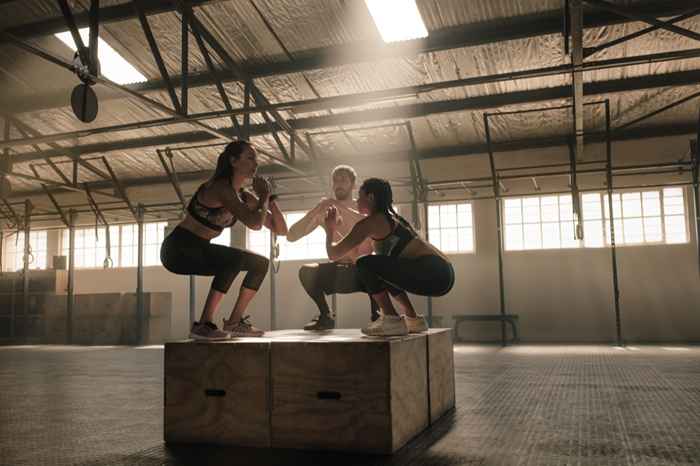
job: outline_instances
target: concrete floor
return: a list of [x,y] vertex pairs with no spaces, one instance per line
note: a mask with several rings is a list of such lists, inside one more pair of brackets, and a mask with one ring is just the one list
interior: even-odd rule
[[378,457],[332,453],[201,446],[166,446],[163,442],[163,347],[86,347],[64,346],[0,347],[0,464],[5,465],[254,465],[289,464],[376,465],[679,465],[700,464],[700,346],[632,346],[625,348],[598,346],[515,346],[503,349],[498,347],[457,345],[455,349],[457,408],[393,456]]

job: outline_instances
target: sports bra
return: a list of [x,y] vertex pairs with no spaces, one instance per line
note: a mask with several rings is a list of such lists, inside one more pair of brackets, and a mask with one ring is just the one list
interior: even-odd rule
[[215,231],[220,232],[236,223],[236,218],[224,207],[218,207],[214,208],[206,206],[199,201],[198,196],[200,192],[205,185],[202,183],[192,197],[187,207],[187,211],[192,217],[205,226]]
[[411,229],[406,226],[400,221],[387,214],[388,221],[393,225],[392,231],[385,237],[381,239],[372,238],[375,243],[375,250],[376,254],[396,257],[403,251],[410,241],[416,237],[416,233]]

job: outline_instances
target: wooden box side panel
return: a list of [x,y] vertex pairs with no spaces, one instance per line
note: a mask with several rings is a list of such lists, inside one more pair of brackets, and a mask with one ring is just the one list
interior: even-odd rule
[[392,451],[396,451],[412,438],[429,426],[429,405],[428,401],[427,338],[423,337],[395,340],[391,340],[391,401],[392,423]]
[[167,343],[165,347],[165,441],[170,442],[187,442],[266,447],[270,447],[269,412],[269,343]]
[[389,345],[382,343],[364,343],[358,342],[336,343],[273,342],[271,355],[272,381],[272,410],[271,415],[272,447],[342,450],[386,453],[391,451],[391,427],[389,403]]
[[428,335],[428,357],[430,400],[430,423],[434,422],[440,417],[455,406],[455,387],[454,358],[452,330],[450,329],[431,332]]

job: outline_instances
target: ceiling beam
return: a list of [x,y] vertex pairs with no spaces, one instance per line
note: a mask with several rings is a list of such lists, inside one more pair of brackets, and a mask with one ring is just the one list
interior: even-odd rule
[[[358,156],[356,154],[317,159],[320,168],[329,170],[338,163],[349,163],[361,171],[371,171],[376,169],[378,161],[387,162],[409,162],[414,159],[423,160],[482,155],[487,153],[486,144],[474,144],[443,147],[428,149],[419,149],[415,152],[408,150]],[[697,123],[693,121],[682,125],[661,125],[631,129],[613,133],[612,140],[616,142],[693,135],[697,134]],[[527,150],[562,147],[566,147],[570,140],[568,136],[544,138],[492,143],[493,150],[496,155]],[[121,180],[125,188],[151,186],[159,184],[170,184],[168,176],[153,176]],[[180,183],[205,181],[211,174],[213,170],[205,170],[195,172],[177,173]],[[288,175],[292,173],[279,165],[270,165],[259,168],[260,174],[268,176]],[[44,195],[44,190],[15,191],[8,199],[22,199],[27,196]],[[602,132],[584,135],[585,144],[603,143],[606,135]],[[107,189],[115,187],[110,181],[104,180],[89,183],[90,189]],[[310,162],[299,162],[298,166],[307,172],[313,168]],[[61,188],[48,188],[56,193]]]
[[[561,65],[552,67],[517,71],[492,75],[469,77],[465,78],[390,89],[296,101],[289,101],[254,107],[232,108],[227,98],[223,99],[226,109],[187,115],[181,117],[154,119],[116,125],[78,130],[37,137],[11,140],[7,142],[0,141],[0,148],[21,146],[29,144],[51,143],[66,140],[76,141],[81,138],[102,134],[112,134],[118,132],[178,124],[191,120],[203,120],[230,117],[239,138],[240,128],[235,117],[242,114],[245,120],[250,114],[276,110],[294,111],[298,115],[308,112],[353,107],[369,103],[385,101],[404,96],[415,96],[439,90],[537,77],[561,75],[574,72],[570,65]],[[677,60],[691,58],[700,58],[700,48],[681,51],[660,53],[588,62],[582,63],[583,71],[606,69],[613,67],[655,63],[660,61]],[[222,86],[219,91],[222,97],[227,97]],[[15,119],[19,125],[20,120]],[[204,53],[205,58],[209,55]]]
[[[571,87],[567,85],[556,87],[474,97],[457,100],[427,102],[374,109],[354,111],[317,117],[299,118],[288,122],[296,130],[310,130],[328,127],[358,124],[397,119],[407,119],[452,112],[485,110],[515,105],[538,103],[569,98],[571,94]],[[583,87],[584,95],[590,97],[648,89],[681,86],[697,86],[700,81],[700,70],[697,70],[590,83],[585,83]],[[79,145],[72,148],[74,154],[85,155],[179,144],[191,144],[214,140],[215,136],[202,130],[166,135],[132,138],[110,142]],[[65,149],[51,149],[36,153],[15,154],[14,159],[17,163],[65,155]],[[255,136],[267,135],[273,126],[277,131],[282,129],[273,125],[262,124],[252,125],[250,135]],[[234,128],[220,129],[232,137],[236,134]]]
[[[413,57],[425,53],[560,33],[561,27],[561,11],[555,10],[550,12],[463,25],[432,31],[427,38],[392,44],[368,41],[296,52],[293,60],[283,59],[276,63],[248,67],[240,66],[246,75],[253,79],[283,74],[301,72],[337,66],[397,57]],[[68,106],[67,92],[59,92],[23,97],[21,101],[0,101],[0,107],[13,109],[14,114]],[[635,4],[635,11],[646,15],[667,16],[684,13],[698,6],[696,0],[677,0],[670,4],[660,1],[648,1]],[[18,27],[3,30],[21,39],[32,38],[65,30],[63,17]],[[583,28],[594,28],[634,21],[609,12],[594,11],[586,14]],[[101,24],[135,18],[131,3],[100,9]],[[209,72],[190,73],[188,83],[190,88],[216,85],[216,76]],[[161,91],[167,89],[167,83],[160,78],[127,86],[135,92]],[[175,2],[163,0],[150,0],[144,13],[151,14],[173,11]],[[223,82],[232,82],[240,78],[237,73],[221,69],[220,76]],[[84,27],[89,23],[87,12],[74,15],[79,27]],[[122,97],[115,93],[102,93],[101,100]],[[190,2],[194,6],[200,6],[214,1],[199,0]],[[173,85],[181,84],[182,76],[172,76]],[[0,43],[6,41],[0,33]]]
[[[7,28],[1,32],[6,32],[20,39],[33,39],[66,31],[65,20],[62,15],[35,22]],[[103,25],[137,18],[137,14],[134,8],[133,1],[116,5],[103,7],[99,9],[100,24]],[[144,14],[151,15],[176,11],[173,0],[150,0],[144,4]],[[90,27],[90,12],[86,10],[73,14],[77,28]],[[226,0],[189,0],[189,3],[193,8]],[[7,40],[0,37],[0,45]]]

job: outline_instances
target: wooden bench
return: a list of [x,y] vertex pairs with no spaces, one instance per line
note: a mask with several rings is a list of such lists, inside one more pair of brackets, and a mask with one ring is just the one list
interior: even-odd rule
[[504,315],[496,314],[469,314],[467,315],[454,315],[453,317],[455,321],[454,330],[456,341],[466,341],[459,337],[459,324],[463,322],[478,321],[489,321],[506,322],[511,325],[513,337],[510,343],[514,343],[519,341],[519,337],[517,327],[518,319],[518,315],[508,314]]

